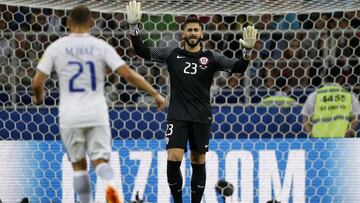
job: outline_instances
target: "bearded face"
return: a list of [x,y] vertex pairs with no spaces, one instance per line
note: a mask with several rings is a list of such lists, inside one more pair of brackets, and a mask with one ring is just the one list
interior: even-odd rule
[[185,28],[183,32],[183,38],[185,41],[186,45],[191,47],[192,48],[196,47],[199,44],[203,33],[202,34],[202,30],[199,24],[197,23],[188,23]]

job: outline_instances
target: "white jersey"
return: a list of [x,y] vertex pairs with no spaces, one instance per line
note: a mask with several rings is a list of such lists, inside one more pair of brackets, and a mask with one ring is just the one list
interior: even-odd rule
[[125,63],[119,56],[114,48],[104,41],[96,38],[87,33],[85,34],[73,33],[54,42],[46,49],[37,67],[38,70],[48,75],[50,74],[53,67],[55,67],[59,80],[60,93],[59,116],[60,128],[86,127],[106,125],[109,125],[109,118],[105,95],[104,94],[104,85],[106,66],[108,66],[114,71]]

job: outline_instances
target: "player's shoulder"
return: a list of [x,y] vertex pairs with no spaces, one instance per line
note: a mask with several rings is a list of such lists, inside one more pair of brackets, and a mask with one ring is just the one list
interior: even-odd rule
[[88,37],[95,42],[99,43],[100,44],[108,44],[105,40],[94,36],[93,36]]
[[71,38],[68,36],[64,36],[56,40],[49,45],[48,49],[57,49],[55,48],[60,47],[65,45],[71,43],[72,40],[73,42],[72,38]]
[[317,93],[317,91],[314,91],[312,92],[308,95],[306,100],[310,102],[314,101],[315,99],[315,97]]
[[310,97],[314,97],[317,93],[318,90],[312,92],[307,96]]
[[103,48],[104,49],[110,49],[108,48],[114,49],[113,46],[112,46],[107,42],[104,40],[103,39],[92,36],[91,37],[94,42],[94,44],[98,46]]
[[170,54],[170,53],[175,52],[181,52],[182,49],[176,46],[168,46],[163,48],[165,51],[166,52]]
[[83,36],[79,37],[75,37],[70,35],[66,36],[65,36],[57,40],[59,44],[60,43],[70,43],[79,42],[77,41],[81,40],[81,42],[86,41],[86,43],[96,44],[103,45],[108,43],[104,41],[104,40],[91,35]]
[[204,49],[204,52],[207,54],[214,56],[216,58],[224,56],[219,52],[220,51],[215,50]]
[[220,52],[216,50],[204,49],[203,51],[208,53],[221,55],[221,53]]
[[179,47],[173,46],[168,46],[166,47],[160,47],[150,48],[150,49],[152,53],[153,54],[162,56],[168,59],[169,58],[173,58],[181,53],[182,48],[181,50]]
[[61,47],[65,40],[66,42],[66,39],[63,39],[66,37],[62,37],[57,39],[56,40],[49,44],[50,45],[46,47],[46,51],[48,52],[52,52],[56,51],[59,47]]
[[205,51],[204,49],[204,55],[205,55],[211,58],[216,61],[222,60],[221,59],[225,56],[218,51],[216,50],[210,50],[206,49]]

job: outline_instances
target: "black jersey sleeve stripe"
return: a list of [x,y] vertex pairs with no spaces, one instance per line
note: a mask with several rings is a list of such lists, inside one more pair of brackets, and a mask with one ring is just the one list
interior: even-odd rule
[[147,60],[151,60],[150,48],[146,47],[141,38],[139,35],[129,35],[131,36],[131,40],[136,54],[141,57]]

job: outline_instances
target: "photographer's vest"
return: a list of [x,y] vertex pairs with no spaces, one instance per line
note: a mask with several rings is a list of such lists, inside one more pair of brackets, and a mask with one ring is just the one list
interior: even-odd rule
[[311,117],[311,121],[313,125],[312,130],[312,137],[318,138],[329,137],[344,137],[349,125],[350,121],[352,101],[352,94],[345,89],[341,87],[336,85],[331,86],[325,86],[321,88],[316,92],[315,101],[315,107],[313,115]]

